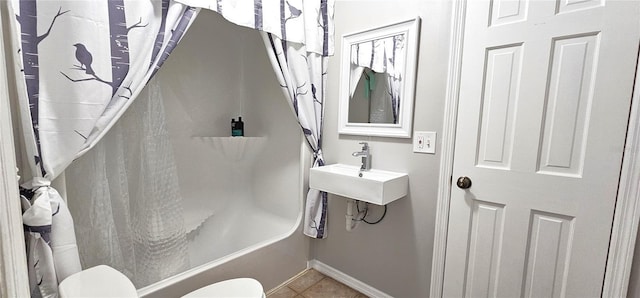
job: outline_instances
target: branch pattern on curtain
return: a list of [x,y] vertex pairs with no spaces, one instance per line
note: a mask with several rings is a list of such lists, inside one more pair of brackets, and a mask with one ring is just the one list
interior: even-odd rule
[[217,12],[229,21],[238,25],[256,29],[263,32],[270,33],[285,41],[305,45],[306,51],[320,54],[324,56],[332,56],[334,51],[333,24],[333,16],[334,0],[328,0],[270,0],[266,1],[260,0],[175,0],[186,5],[208,9]]
[[76,1],[54,0],[50,1],[10,0],[9,11],[15,15],[11,27],[15,59],[23,137],[33,180],[23,184],[23,219],[27,241],[30,284],[33,296],[57,297],[57,284],[69,275],[80,270],[80,266],[73,227],[73,221],[64,202],[50,184],[74,159],[92,147],[118,119],[169,55],[193,20],[198,10],[170,0],[134,1],[130,0]]
[[[268,54],[274,68],[277,78],[281,85],[290,105],[296,116],[309,146],[314,153],[313,167],[324,166],[324,162],[321,149],[323,114],[323,107],[325,91],[327,68],[327,58],[319,54],[306,51],[304,45],[287,42],[270,33],[263,33],[263,37]],[[304,227],[305,235],[315,238],[327,238],[327,193],[310,188],[307,195],[305,208]]]
[[398,65],[405,65],[404,35],[397,35],[373,40],[369,42],[365,42],[352,46],[350,56],[353,69],[351,76],[350,97],[354,94],[356,86],[365,69],[368,68],[378,73],[386,73],[389,94],[391,101],[394,123],[398,123],[398,112],[400,107],[401,91],[402,73],[403,69],[395,66]]

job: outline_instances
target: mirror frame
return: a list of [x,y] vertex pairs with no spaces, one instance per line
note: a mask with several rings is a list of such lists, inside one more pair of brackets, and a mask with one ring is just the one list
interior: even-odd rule
[[[416,17],[412,19],[358,32],[346,34],[342,36],[341,70],[339,96],[339,111],[338,130],[339,134],[375,136],[403,138],[410,138],[412,131],[413,109],[415,97],[415,86],[417,66],[417,54],[418,50],[420,18]],[[405,37],[405,64],[403,72],[403,80],[401,88],[401,99],[398,117],[398,123],[348,123],[350,93],[351,47],[356,44],[398,35],[403,33]]]

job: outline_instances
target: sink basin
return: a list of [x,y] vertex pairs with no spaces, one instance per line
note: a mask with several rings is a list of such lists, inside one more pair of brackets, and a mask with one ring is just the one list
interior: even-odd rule
[[330,193],[363,201],[379,205],[385,205],[391,202],[407,195],[408,189],[408,174],[404,173],[399,173],[374,169],[362,172],[362,177],[359,177],[359,167],[355,166],[340,164],[329,165],[310,169],[309,184],[310,188],[316,189]]

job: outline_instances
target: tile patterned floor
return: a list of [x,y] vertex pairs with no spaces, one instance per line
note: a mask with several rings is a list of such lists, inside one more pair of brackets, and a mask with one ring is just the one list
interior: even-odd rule
[[301,275],[268,295],[267,298],[325,298],[329,297],[334,298],[368,298],[367,296],[313,269],[309,269]]

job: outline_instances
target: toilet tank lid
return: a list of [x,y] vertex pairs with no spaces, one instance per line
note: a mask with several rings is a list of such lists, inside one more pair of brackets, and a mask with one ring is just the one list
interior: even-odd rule
[[204,287],[189,293],[182,298],[212,297],[254,297],[258,298],[263,297],[263,287],[257,280],[250,278],[237,278],[235,279],[227,280],[215,283]]
[[61,298],[70,297],[138,297],[136,289],[132,283],[125,275],[111,267],[104,265],[99,265],[74,274],[68,277],[61,282],[59,286],[59,293]]

